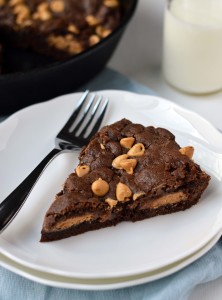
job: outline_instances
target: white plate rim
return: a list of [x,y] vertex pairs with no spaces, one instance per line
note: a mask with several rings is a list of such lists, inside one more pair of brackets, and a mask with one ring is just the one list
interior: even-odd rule
[[197,260],[207,253],[218,241],[221,237],[221,233],[218,233],[216,236],[200,249],[196,252],[185,258],[177,262],[172,265],[154,271],[139,275],[138,278],[134,276],[123,278],[115,278],[115,282],[113,282],[113,278],[109,279],[108,277],[105,281],[98,279],[92,283],[90,280],[75,278],[65,277],[57,275],[53,275],[49,273],[30,268],[20,264],[4,255],[0,254],[0,265],[6,269],[20,276],[38,283],[57,288],[74,289],[89,291],[102,291],[115,290],[139,285],[152,282],[173,274],[181,270]]

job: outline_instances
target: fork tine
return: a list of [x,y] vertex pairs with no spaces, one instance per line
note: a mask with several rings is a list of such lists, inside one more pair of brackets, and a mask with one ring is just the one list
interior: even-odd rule
[[79,137],[81,135],[83,137],[87,131],[87,130],[89,126],[92,122],[99,108],[100,102],[101,104],[102,96],[100,96],[96,101],[96,103],[95,103],[89,118],[88,122],[87,122],[79,133]]
[[89,101],[86,106],[82,116],[76,125],[75,124],[75,123],[72,124],[74,125],[70,127],[69,132],[73,134],[75,134],[81,126],[82,125],[84,121],[87,116],[88,112],[89,112],[91,107],[92,107],[93,102],[96,96],[95,94],[96,93],[92,94]]
[[79,101],[76,108],[68,120],[65,125],[62,129],[61,132],[63,131],[67,131],[67,133],[70,129],[70,128],[78,115],[84,104],[86,99],[87,99],[88,93],[89,95],[89,90],[86,90],[83,94],[79,100]]
[[[91,132],[90,132],[85,136],[84,134],[84,137],[90,139],[99,129],[105,114],[106,110],[108,106],[108,98],[106,98],[100,111],[98,118],[96,122],[91,130]],[[99,106],[98,104],[97,111]],[[102,101],[102,96],[101,99]],[[94,115],[95,117],[95,114]]]
[[[58,134],[57,137],[56,142],[60,148],[64,149],[73,149],[74,145],[78,147],[84,146],[87,142],[98,130],[101,124],[107,108],[108,104],[108,98],[104,98],[101,96],[97,96],[95,92],[92,97],[88,97],[89,91],[87,90],[82,96],[78,104],[76,109],[70,117],[66,124]],[[83,109],[85,111],[82,113]],[[73,128],[73,130],[70,129]]]

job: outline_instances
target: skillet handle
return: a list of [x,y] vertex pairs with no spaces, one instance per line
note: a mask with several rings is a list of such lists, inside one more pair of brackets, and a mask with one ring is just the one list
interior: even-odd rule
[[21,183],[2,203],[1,201],[0,208],[0,233],[4,231],[4,230],[11,222],[17,214],[25,202],[38,179],[45,168],[62,150],[57,149],[53,149],[39,164]]

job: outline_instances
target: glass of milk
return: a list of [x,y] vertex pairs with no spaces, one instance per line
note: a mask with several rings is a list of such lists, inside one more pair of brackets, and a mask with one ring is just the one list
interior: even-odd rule
[[173,86],[185,92],[197,94],[202,94],[214,92],[222,89],[222,0],[168,0],[165,12],[164,29],[163,62],[163,73],[166,80]]

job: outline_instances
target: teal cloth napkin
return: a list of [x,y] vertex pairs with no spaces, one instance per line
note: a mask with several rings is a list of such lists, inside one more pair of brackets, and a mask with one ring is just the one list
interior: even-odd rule
[[[207,254],[206,254],[185,268],[165,278],[141,285],[116,290],[104,291],[86,291],[67,289],[57,288],[44,285],[26,279],[9,271],[0,266],[0,300],[61,300],[68,300],[72,299],[81,300],[115,300],[119,299],[124,300],[183,300],[188,298],[194,287],[200,284],[214,280],[222,276],[222,238]],[[114,89],[120,89],[145,94],[154,94],[154,92],[143,86],[110,69],[105,69],[95,78],[79,90],[89,89],[91,90]]]

